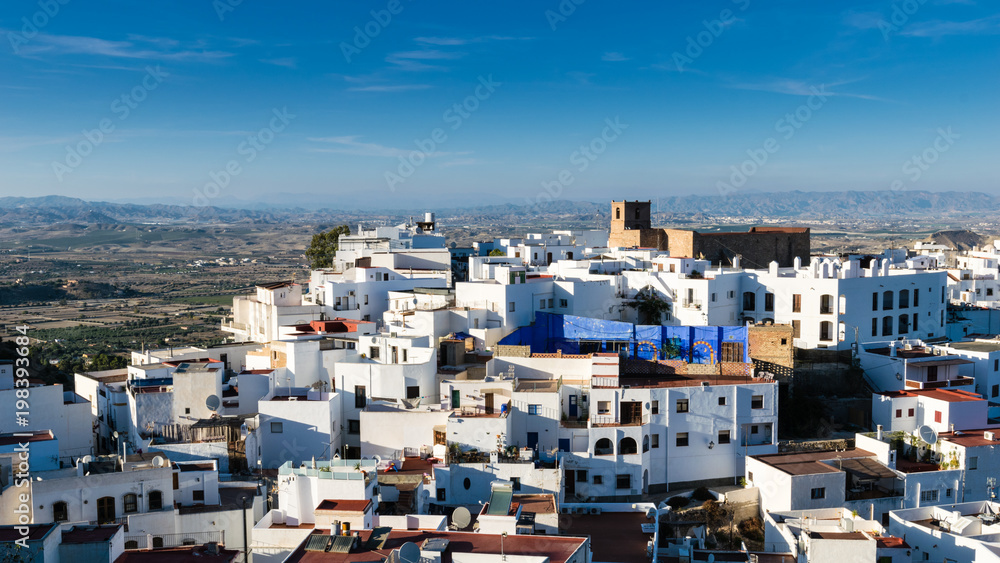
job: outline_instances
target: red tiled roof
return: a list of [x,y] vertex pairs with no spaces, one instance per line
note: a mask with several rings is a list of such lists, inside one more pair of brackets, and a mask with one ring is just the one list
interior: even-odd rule
[[908,549],[911,547],[901,538],[892,536],[876,537],[878,548],[899,548]]

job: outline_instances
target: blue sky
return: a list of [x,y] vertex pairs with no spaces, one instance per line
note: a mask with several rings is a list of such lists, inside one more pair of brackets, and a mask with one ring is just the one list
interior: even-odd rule
[[530,2],[432,2],[425,0],[279,3],[230,0],[177,2],[103,2],[101,11],[79,0],[5,1],[0,10],[0,196],[59,194],[89,199],[159,201],[232,206],[256,202],[354,206],[523,202],[555,197],[584,200],[758,191],[912,189],[997,191],[1000,14],[992,1],[940,0],[859,3],[737,0],[658,3],[538,0]]

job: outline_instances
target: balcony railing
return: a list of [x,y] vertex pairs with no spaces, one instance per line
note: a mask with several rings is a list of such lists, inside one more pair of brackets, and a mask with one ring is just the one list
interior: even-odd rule
[[200,545],[213,542],[224,545],[225,531],[207,531],[199,532],[172,534],[125,535],[125,550],[140,550]]
[[597,414],[599,415],[592,415],[591,420],[592,426],[637,426],[649,423],[649,415],[645,415],[624,420],[618,416]]

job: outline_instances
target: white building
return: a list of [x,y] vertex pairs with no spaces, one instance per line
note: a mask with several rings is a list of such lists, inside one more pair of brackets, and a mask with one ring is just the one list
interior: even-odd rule
[[943,561],[949,563],[971,562],[982,563],[1000,562],[1000,520],[997,516],[1000,511],[1000,505],[995,502],[970,502],[941,507],[921,507],[893,511],[890,516],[889,531],[893,536],[904,537],[912,549],[912,561]]
[[[343,439],[341,409],[341,396],[337,393],[324,392],[316,389],[277,387],[259,402],[259,418],[257,436],[259,450],[257,454],[264,468],[277,468],[288,462],[296,464],[312,458],[325,459],[340,451]],[[252,452],[248,452],[248,463],[253,459]]]

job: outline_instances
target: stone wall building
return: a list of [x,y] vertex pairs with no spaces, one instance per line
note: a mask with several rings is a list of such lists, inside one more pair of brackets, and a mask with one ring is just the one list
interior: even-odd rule
[[739,256],[743,267],[754,268],[768,268],[770,261],[777,261],[780,267],[791,267],[796,256],[808,263],[810,255],[810,228],[752,227],[748,232],[701,233],[692,230],[653,228],[651,224],[651,203],[647,201],[612,201],[612,210],[609,246],[622,248],[643,247],[669,251],[671,256],[680,257],[705,258],[714,264],[733,265],[734,257]]

